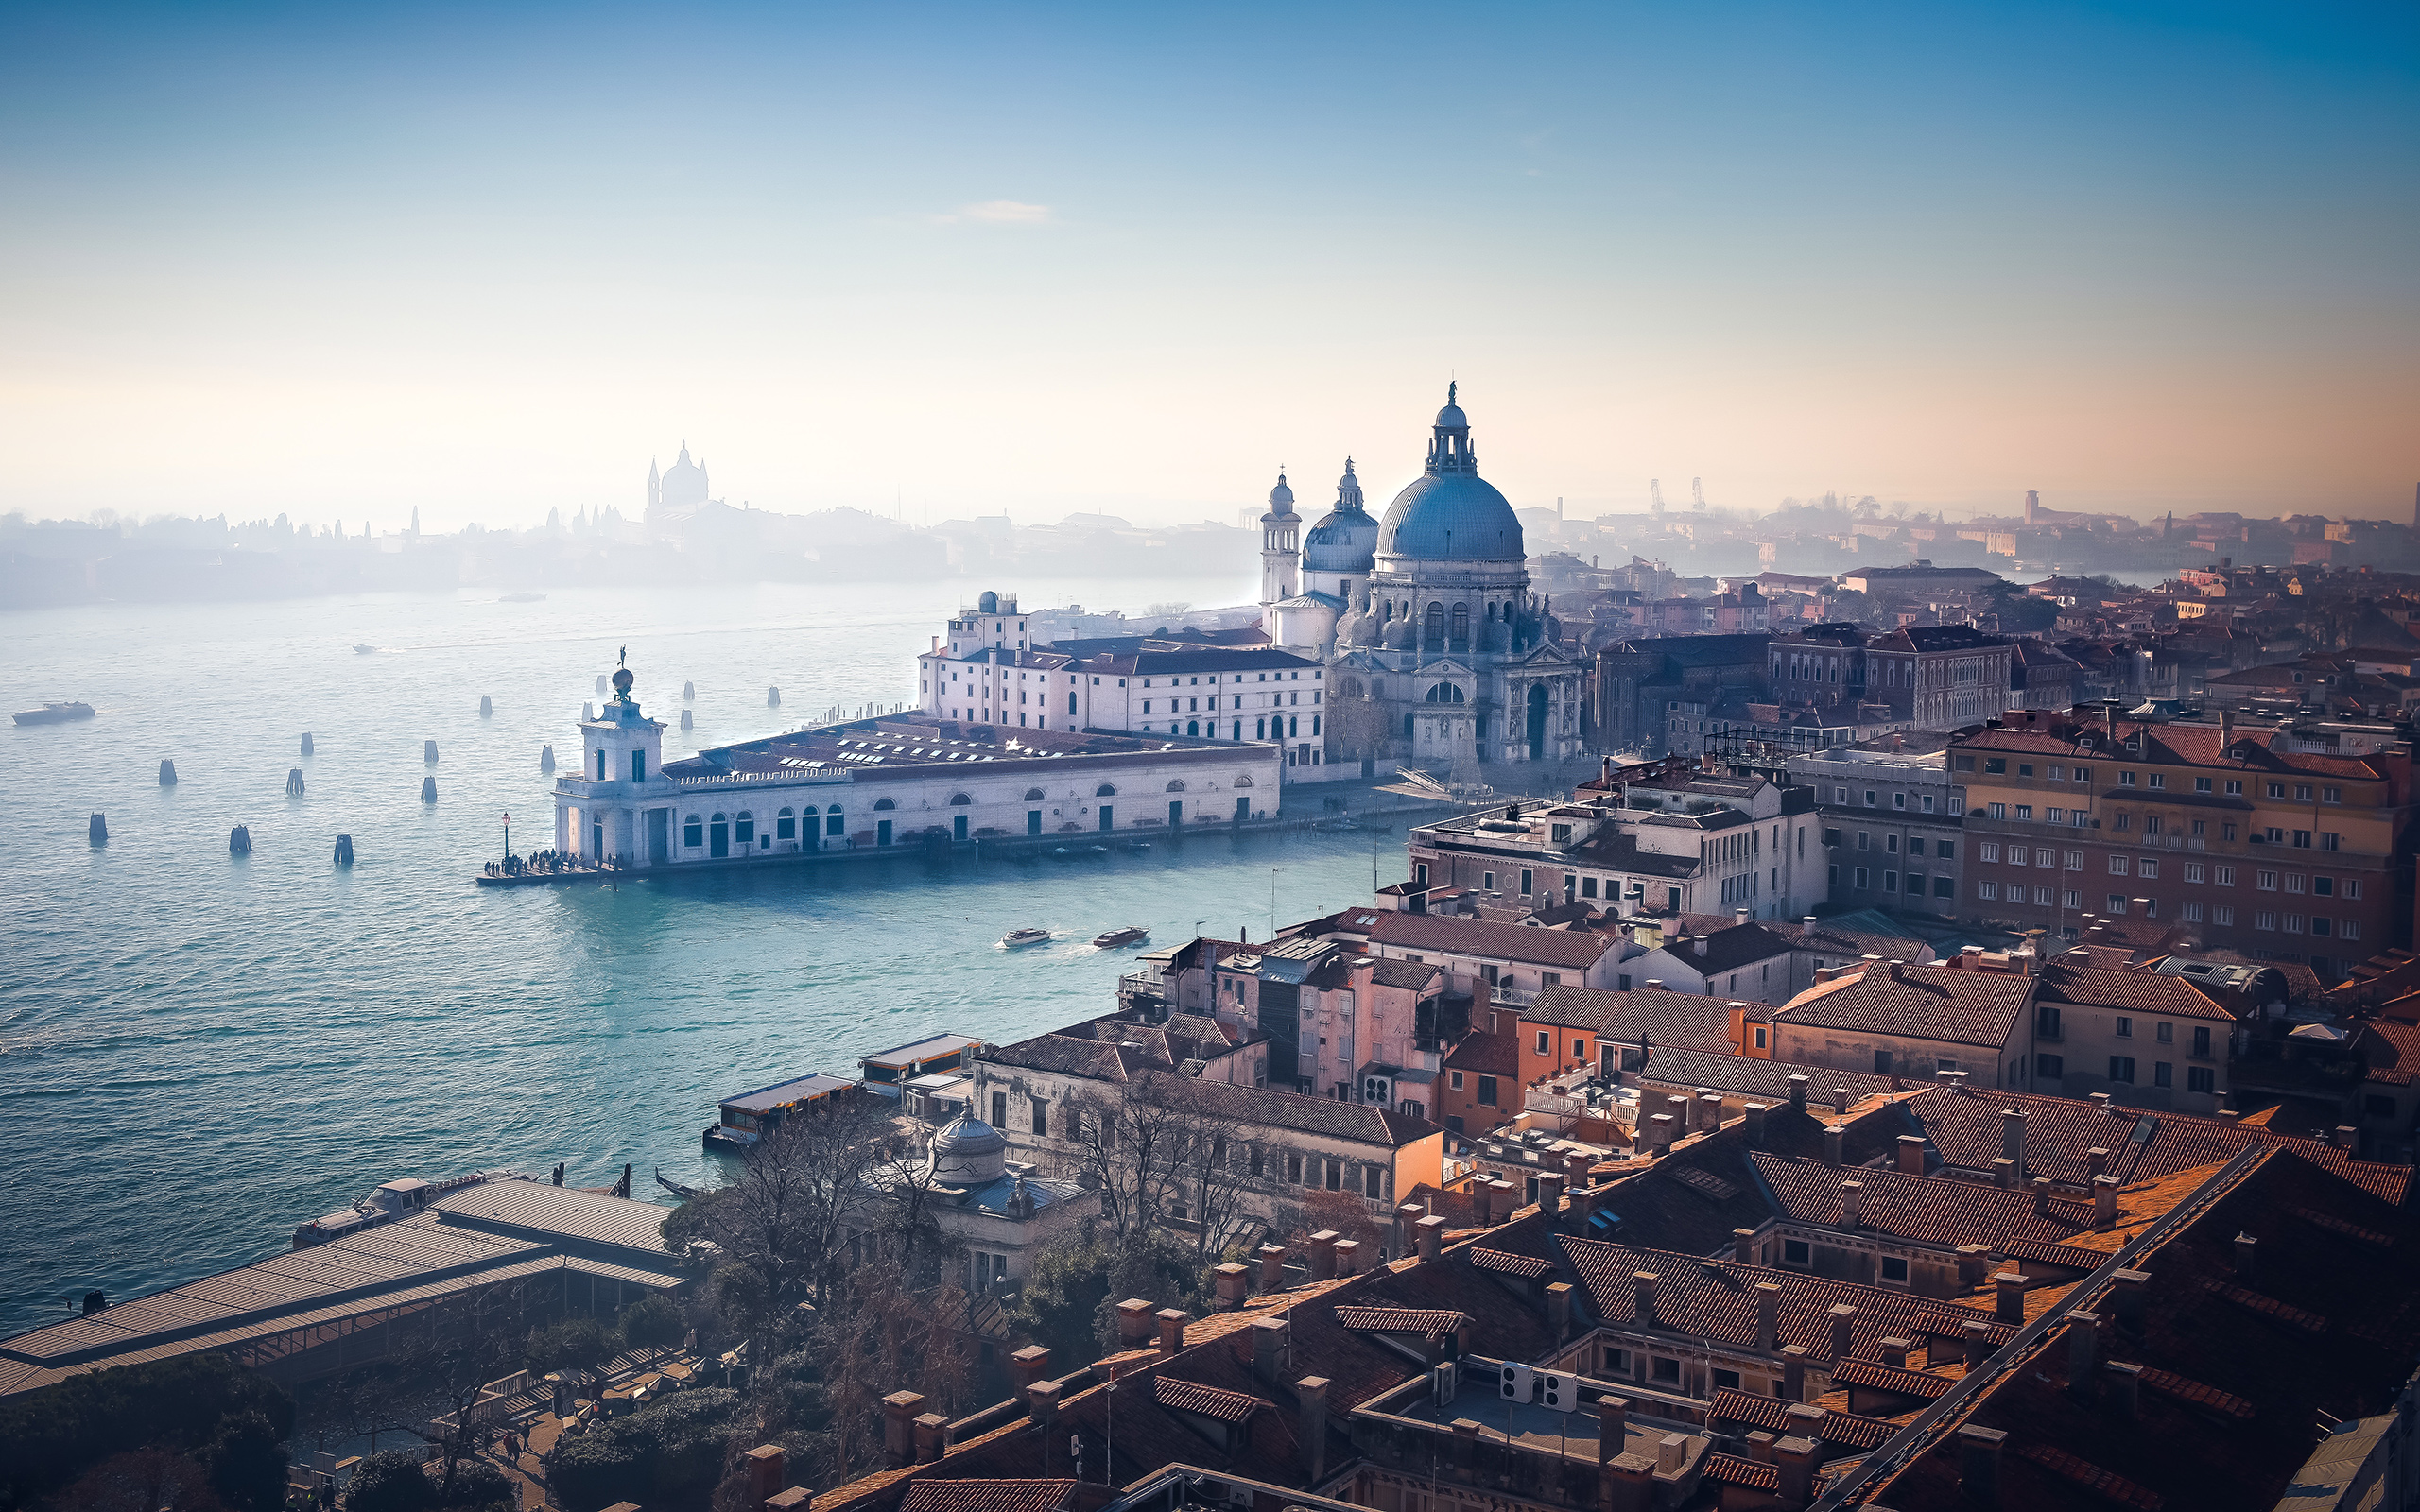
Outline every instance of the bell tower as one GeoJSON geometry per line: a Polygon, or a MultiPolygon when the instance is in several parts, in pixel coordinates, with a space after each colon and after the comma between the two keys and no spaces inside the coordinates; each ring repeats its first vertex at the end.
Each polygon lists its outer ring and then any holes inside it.
{"type": "MultiPolygon", "coordinates": [[[[1296,595],[1299,591],[1299,541],[1301,519],[1294,511],[1294,497],[1282,468],[1278,481],[1269,495],[1269,509],[1262,517],[1264,575],[1261,601],[1266,608],[1296,595]]],[[[1264,626],[1274,638],[1274,628],[1264,618],[1264,626]]]]}

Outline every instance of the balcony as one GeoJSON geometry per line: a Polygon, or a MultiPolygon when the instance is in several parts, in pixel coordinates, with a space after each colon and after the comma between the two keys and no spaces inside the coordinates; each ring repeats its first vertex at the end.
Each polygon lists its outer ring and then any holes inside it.
{"type": "Polygon", "coordinates": [[[1537,991],[1519,988],[1509,983],[1496,983],[1490,990],[1491,1002],[1500,1005],[1525,1007],[1533,1004],[1539,995],[1537,991]]]}

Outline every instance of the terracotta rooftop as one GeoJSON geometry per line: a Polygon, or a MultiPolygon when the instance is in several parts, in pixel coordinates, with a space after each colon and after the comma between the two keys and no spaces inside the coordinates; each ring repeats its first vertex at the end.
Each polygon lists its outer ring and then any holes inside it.
{"type": "Polygon", "coordinates": [[[1809,988],[1775,1012],[1775,1022],[1828,1028],[1850,1028],[1953,1044],[2001,1049],[2031,1002],[2036,983],[2031,977],[1939,966],[1906,966],[1894,961],[1870,964],[1869,969],[1809,988]]]}

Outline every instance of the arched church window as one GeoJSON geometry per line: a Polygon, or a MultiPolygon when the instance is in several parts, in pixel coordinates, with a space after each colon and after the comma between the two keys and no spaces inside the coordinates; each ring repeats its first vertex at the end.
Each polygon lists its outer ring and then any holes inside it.
{"type": "Polygon", "coordinates": [[[1183,780],[1178,779],[1169,781],[1166,787],[1165,791],[1180,793],[1186,791],[1186,785],[1183,780]]]}
{"type": "Polygon", "coordinates": [[[1429,689],[1426,696],[1426,701],[1432,704],[1443,703],[1458,704],[1465,701],[1463,692],[1460,687],[1449,682],[1440,682],[1429,689]]]}
{"type": "Polygon", "coordinates": [[[878,812],[894,811],[897,806],[894,800],[889,798],[884,798],[876,801],[873,805],[874,810],[878,812]]]}
{"type": "Polygon", "coordinates": [[[712,814],[711,822],[717,823],[721,823],[726,822],[727,817],[725,814],[720,812],[712,814]]]}
{"type": "Polygon", "coordinates": [[[948,800],[949,806],[966,806],[971,804],[971,798],[962,792],[952,795],[948,800]]]}
{"type": "Polygon", "coordinates": [[[782,840],[794,840],[797,836],[797,821],[792,809],[786,806],[778,810],[776,819],[776,830],[775,838],[782,840]]]}
{"type": "Polygon", "coordinates": [[[1116,795],[1116,790],[1114,785],[1107,783],[1102,783],[1097,789],[1095,796],[1102,798],[1113,797],[1116,795]]]}
{"type": "Polygon", "coordinates": [[[1432,601],[1427,606],[1425,615],[1424,638],[1431,643],[1441,642],[1444,632],[1444,610],[1442,602],[1432,601]]]}
{"type": "Polygon", "coordinates": [[[699,816],[691,814],[684,816],[683,832],[683,845],[692,848],[704,845],[703,825],[699,816]]]}
{"type": "Polygon", "coordinates": [[[1238,789],[1250,789],[1253,784],[1252,777],[1247,773],[1240,774],[1234,780],[1233,786],[1238,789]]]}
{"type": "Polygon", "coordinates": [[[1456,649],[1467,649],[1470,631],[1470,617],[1467,604],[1458,602],[1453,607],[1451,620],[1452,646],[1456,649]]]}
{"type": "Polygon", "coordinates": [[[1044,801],[1045,796],[1044,791],[1038,787],[1027,790],[1024,796],[1024,801],[1030,802],[1044,801]]]}

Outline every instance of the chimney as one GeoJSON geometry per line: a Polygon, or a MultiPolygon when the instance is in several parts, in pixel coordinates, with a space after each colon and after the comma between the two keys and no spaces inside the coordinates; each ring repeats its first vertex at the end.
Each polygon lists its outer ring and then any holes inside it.
{"type": "Polygon", "coordinates": [[[1797,1512],[1810,1503],[1818,1445],[1812,1440],[1797,1435],[1779,1439],[1775,1445],[1775,1462],[1779,1471],[1779,1506],[1786,1512],[1797,1512]]]}
{"type": "Polygon", "coordinates": [[[2097,1110],[2104,1115],[2111,1114],[2113,1099],[2111,1093],[2104,1091],[2090,1093],[2087,1100],[2094,1104],[2097,1110]]]}
{"type": "Polygon", "coordinates": [[[1216,1305],[1219,1311],[1231,1311],[1241,1306],[1250,1295],[1251,1271],[1249,1267],[1235,1262],[1228,1262],[1215,1267],[1216,1284],[1216,1305]]]}
{"type": "Polygon", "coordinates": [[[902,1390],[882,1398],[885,1433],[885,1450],[891,1465],[898,1468],[914,1462],[914,1440],[913,1422],[924,1403],[925,1398],[917,1392],[902,1390]]]}
{"type": "Polygon", "coordinates": [[[1854,1230],[1860,1227],[1863,1183],[1853,1180],[1846,1180],[1840,1183],[1841,1204],[1841,1227],[1845,1229],[1854,1230]]]}
{"type": "Polygon", "coordinates": [[[2031,1182],[2033,1201],[2033,1211],[2036,1216],[2048,1216],[2050,1204],[2051,1181],[2046,1177],[2035,1177],[2031,1182]]]}
{"type": "Polygon", "coordinates": [[[2257,1240],[2246,1232],[2239,1231],[2234,1242],[2234,1270],[2238,1280],[2248,1284],[2255,1280],[2257,1273],[2256,1255],[2257,1240]]]}
{"type": "Polygon", "coordinates": [[[915,1463],[931,1463],[941,1458],[943,1452],[949,1419],[938,1413],[925,1413],[914,1418],[912,1424],[915,1463]]]}
{"type": "Polygon", "coordinates": [[[1982,1244],[1971,1244],[1957,1246],[1959,1284],[1961,1290],[1971,1290],[1982,1284],[1987,1273],[1990,1258],[1990,1246],[1982,1244]]]}
{"type": "Polygon", "coordinates": [[[1983,1508],[1996,1507],[1999,1458],[2007,1433],[1969,1423],[1959,1428],[1956,1436],[1960,1452],[1960,1486],[1967,1500],[1983,1508]]]}
{"type": "Polygon", "coordinates": [[[1755,1430],[1746,1435],[1747,1453],[1745,1457],[1754,1463],[1772,1464],[1775,1462],[1774,1446],[1778,1438],[1774,1434],[1761,1430],[1755,1430]]]}
{"type": "Polygon", "coordinates": [[[1674,1118],[1673,1127],[1676,1134],[1684,1132],[1694,1132],[1696,1127],[1691,1098],[1677,1094],[1668,1094],[1663,1100],[1665,1111],[1674,1118]]]}
{"type": "Polygon", "coordinates": [[[1989,1359],[1992,1351],[1989,1340],[1990,1325],[1979,1320],[1967,1320],[1961,1325],[1962,1338],[1964,1369],[1970,1373],[1980,1369],[1989,1359]]]}
{"type": "Polygon", "coordinates": [[[1619,1396],[1608,1395],[1599,1399],[1599,1465],[1625,1452],[1629,1400],[1619,1396]]]}
{"type": "Polygon", "coordinates": [[[2014,1162],[2014,1173],[2019,1181],[2025,1180],[2024,1141],[2027,1115],[2018,1108],[2009,1108],[2002,1110],[2002,1156],[2014,1162]]]}
{"type": "Polygon", "coordinates": [[[2099,1314],[2087,1312],[2076,1312],[2068,1314],[2068,1386],[2071,1393],[2081,1399],[2089,1400],[2095,1390],[2099,1361],[2099,1314]]]}
{"type": "Polygon", "coordinates": [[[1158,1311],[1154,1315],[1158,1325],[1158,1348],[1162,1352],[1172,1355],[1184,1348],[1184,1336],[1188,1314],[1181,1309],[1168,1308],[1158,1311]]]}
{"type": "Polygon", "coordinates": [[[1751,910],[1745,907],[1738,907],[1734,910],[1735,926],[1745,925],[1750,921],[1751,910]]]}
{"type": "Polygon", "coordinates": [[[1539,1211],[1550,1226],[1558,1221],[1563,1211],[1563,1200],[1565,1178],[1561,1173],[1542,1173],[1538,1178],[1539,1190],[1539,1211]]]}
{"type": "Polygon", "coordinates": [[[1830,1358],[1835,1362],[1849,1358],[1852,1347],[1852,1327],[1858,1311],[1856,1307],[1845,1304],[1836,1304],[1828,1310],[1830,1329],[1830,1358]]]}
{"type": "Polygon", "coordinates": [[[1722,1098],[1719,1093],[1708,1091],[1701,1092],[1698,1099],[1699,1125],[1702,1131],[1711,1131],[1719,1128],[1722,1121],[1722,1098]]]}
{"type": "Polygon", "coordinates": [[[2003,1270],[1992,1278],[1996,1290],[1996,1317],[2000,1322],[2012,1325],[2022,1325],[2024,1321],[2024,1304],[2025,1278],[2020,1271],[2003,1270]]]}
{"type": "Polygon", "coordinates": [[[1734,1263],[1749,1265],[1754,1263],[1754,1244],[1756,1230],[1745,1228],[1736,1228],[1732,1232],[1734,1263]]]}
{"type": "Polygon", "coordinates": [[[1685,1463],[1688,1444],[1688,1435],[1681,1434],[1668,1434],[1658,1439],[1656,1459],[1656,1473],[1675,1476],[1685,1463]]]}
{"type": "Polygon", "coordinates": [[[1756,1324],[1755,1348],[1761,1352],[1771,1353],[1776,1349],[1777,1336],[1778,1306],[1782,1289],[1777,1283],[1762,1282],[1754,1287],[1756,1302],[1756,1324]]]}
{"type": "Polygon", "coordinates": [[[1424,1263],[1432,1263],[1438,1260],[1441,1250],[1443,1230],[1448,1226],[1448,1220],[1441,1216],[1433,1215],[1423,1219],[1416,1225],[1418,1254],[1424,1263]]]}
{"type": "Polygon", "coordinates": [[[1426,1208],[1418,1203],[1404,1203],[1394,1210],[1391,1250],[1392,1259],[1399,1260],[1409,1257],[1412,1253],[1415,1226],[1426,1213],[1426,1208]]]}
{"type": "Polygon", "coordinates": [[[786,1456],[784,1449],[779,1444],[766,1444],[745,1452],[749,1504],[757,1507],[783,1489],[786,1479],[786,1456]]]}
{"type": "Polygon", "coordinates": [[[1569,1338],[1573,1310],[1573,1288],[1570,1283],[1558,1281],[1549,1284],[1546,1289],[1548,1319],[1557,1342],[1562,1343],[1569,1338]]]}
{"type": "Polygon", "coordinates": [[[1263,1293],[1275,1292],[1285,1288],[1283,1266],[1288,1252],[1282,1246],[1263,1245],[1257,1251],[1259,1265],[1259,1288],[1263,1293]]]}
{"type": "Polygon", "coordinates": [[[1634,1273],[1635,1320],[1642,1325],[1656,1326],[1656,1289],[1659,1279],[1657,1273],[1641,1270],[1634,1273]]]}
{"type": "Polygon", "coordinates": [[[1467,1194],[1471,1199],[1473,1223],[1475,1227],[1492,1227],[1495,1221],[1493,1211],[1495,1180],[1482,1177],[1472,1181],[1467,1194]]]}
{"type": "Polygon", "coordinates": [[[1654,1476],[1656,1461],[1648,1454],[1625,1452],[1601,1464],[1599,1471],[1599,1503],[1603,1512],[1650,1512],[1654,1501],[1654,1476]]]}
{"type": "Polygon", "coordinates": [[[1314,1233],[1309,1238],[1309,1265],[1308,1280],[1316,1282],[1333,1279],[1336,1273],[1336,1258],[1333,1247],[1340,1236],[1336,1231],[1323,1229],[1314,1233]]]}
{"type": "Polygon", "coordinates": [[[1339,1277],[1349,1277],[1359,1273],[1361,1243],[1356,1240],[1340,1238],[1330,1248],[1334,1259],[1335,1274],[1339,1277]]]}
{"type": "Polygon", "coordinates": [[[1668,1113],[1657,1113],[1650,1119],[1651,1150],[1658,1155],[1668,1151],[1674,1139],[1674,1116],[1668,1113]]]}
{"type": "Polygon", "coordinates": [[[2122,1268],[2113,1274],[2111,1290],[2108,1294],[2108,1304],[2116,1326],[2121,1332],[2140,1336],[2144,1326],[2144,1307],[2149,1273],[2137,1269],[2122,1268]]]}
{"type": "Polygon", "coordinates": [[[1743,1106],[1746,1142],[1753,1148],[1764,1148],[1767,1141],[1766,1121],[1768,1110],[1767,1105],[1759,1103],[1750,1103],[1743,1106]]]}
{"type": "Polygon", "coordinates": [[[1302,1447],[1307,1462],[1309,1485],[1316,1486],[1324,1477],[1328,1433],[1327,1397],[1330,1382],[1326,1377],[1311,1376],[1300,1379],[1295,1384],[1302,1447]]]}
{"type": "Polygon", "coordinates": [[[2349,1155],[2357,1154],[2359,1140],[2358,1127],[2351,1125],[2340,1125],[2335,1128],[2332,1142],[2335,1147],[2349,1155]]]}
{"type": "Polygon", "coordinates": [[[1059,1383],[1044,1380],[1034,1382],[1026,1388],[1028,1416],[1031,1421],[1043,1431],[1043,1441],[1046,1446],[1050,1430],[1055,1426],[1061,1390],[1059,1383]]]}
{"type": "Polygon", "coordinates": [[[1833,1088],[1831,1091],[1832,1106],[1836,1116],[1845,1116],[1849,1102],[1849,1093],[1845,1088],[1833,1088]]]}
{"type": "Polygon", "coordinates": [[[1782,1346],[1778,1352],[1782,1358],[1784,1366],[1783,1398],[1793,1402],[1803,1400],[1805,1396],[1806,1350],[1802,1345],[1782,1346]]]}
{"type": "Polygon", "coordinates": [[[2111,1408],[2121,1420],[2134,1421],[2139,1415],[2140,1382],[2143,1368],[2140,1365],[2112,1361],[2102,1366],[2111,1408]]]}
{"type": "Polygon", "coordinates": [[[1923,1175],[1925,1170],[1924,1137],[1914,1135],[1904,1135],[1897,1138],[1897,1170],[1903,1174],[1923,1175]]]}
{"type": "Polygon", "coordinates": [[[1824,1162],[1827,1167],[1838,1168],[1843,1164],[1845,1130],[1840,1124],[1826,1125],[1824,1133],[1824,1162]]]}
{"type": "Polygon", "coordinates": [[[1971,1091],[1967,1084],[1968,1074],[1962,1071],[1952,1071],[1940,1074],[1940,1080],[1947,1084],[1954,1095],[1971,1095],[1971,1091]]]}
{"type": "Polygon", "coordinates": [[[1017,1395],[1024,1395],[1028,1387],[1045,1376],[1052,1354],[1047,1348],[1036,1345],[1015,1350],[1010,1357],[1011,1379],[1017,1395]]]}
{"type": "Polygon", "coordinates": [[[2017,1165],[2014,1160],[2003,1157],[1992,1160],[1991,1165],[1995,1186],[2004,1190],[2014,1190],[2017,1185],[2017,1165]]]}
{"type": "Polygon", "coordinates": [[[1290,1328],[1288,1320],[1281,1317],[1263,1317],[1251,1325],[1253,1343],[1253,1377],[1273,1383],[1280,1377],[1290,1341],[1290,1328]]]}
{"type": "Polygon", "coordinates": [[[1129,1350],[1147,1347],[1152,1332],[1150,1316],[1153,1310],[1147,1299],[1130,1298],[1116,1304],[1116,1322],[1120,1350],[1129,1350]]]}
{"type": "Polygon", "coordinates": [[[1569,1190],[1576,1191],[1586,1186],[1591,1166],[1595,1163],[1594,1158],[1587,1150],[1567,1150],[1564,1158],[1564,1173],[1569,1190]]]}
{"type": "Polygon", "coordinates": [[[2094,1147],[2086,1150],[2088,1174],[2092,1177],[2097,1177],[2106,1173],[2110,1162],[2111,1153],[2108,1149],[2101,1147],[2094,1147]]]}
{"type": "Polygon", "coordinates": [[[1703,935],[1698,935],[1693,937],[1694,954],[1700,957],[1707,955],[1709,936],[1703,935]]]}
{"type": "Polygon", "coordinates": [[[2114,1228],[2118,1215],[2118,1193],[2119,1184],[2115,1177],[2103,1175],[2092,1177],[2095,1205],[2095,1228],[2105,1230],[2114,1228]]]}
{"type": "Polygon", "coordinates": [[[1653,990],[1662,990],[1664,987],[1663,979],[1648,978],[1644,984],[1646,988],[1653,990]]]}
{"type": "Polygon", "coordinates": [[[1789,1106],[1792,1112],[1804,1114],[1806,1109],[1809,1080],[1804,1074],[1797,1074],[1788,1078],[1789,1106]]]}

